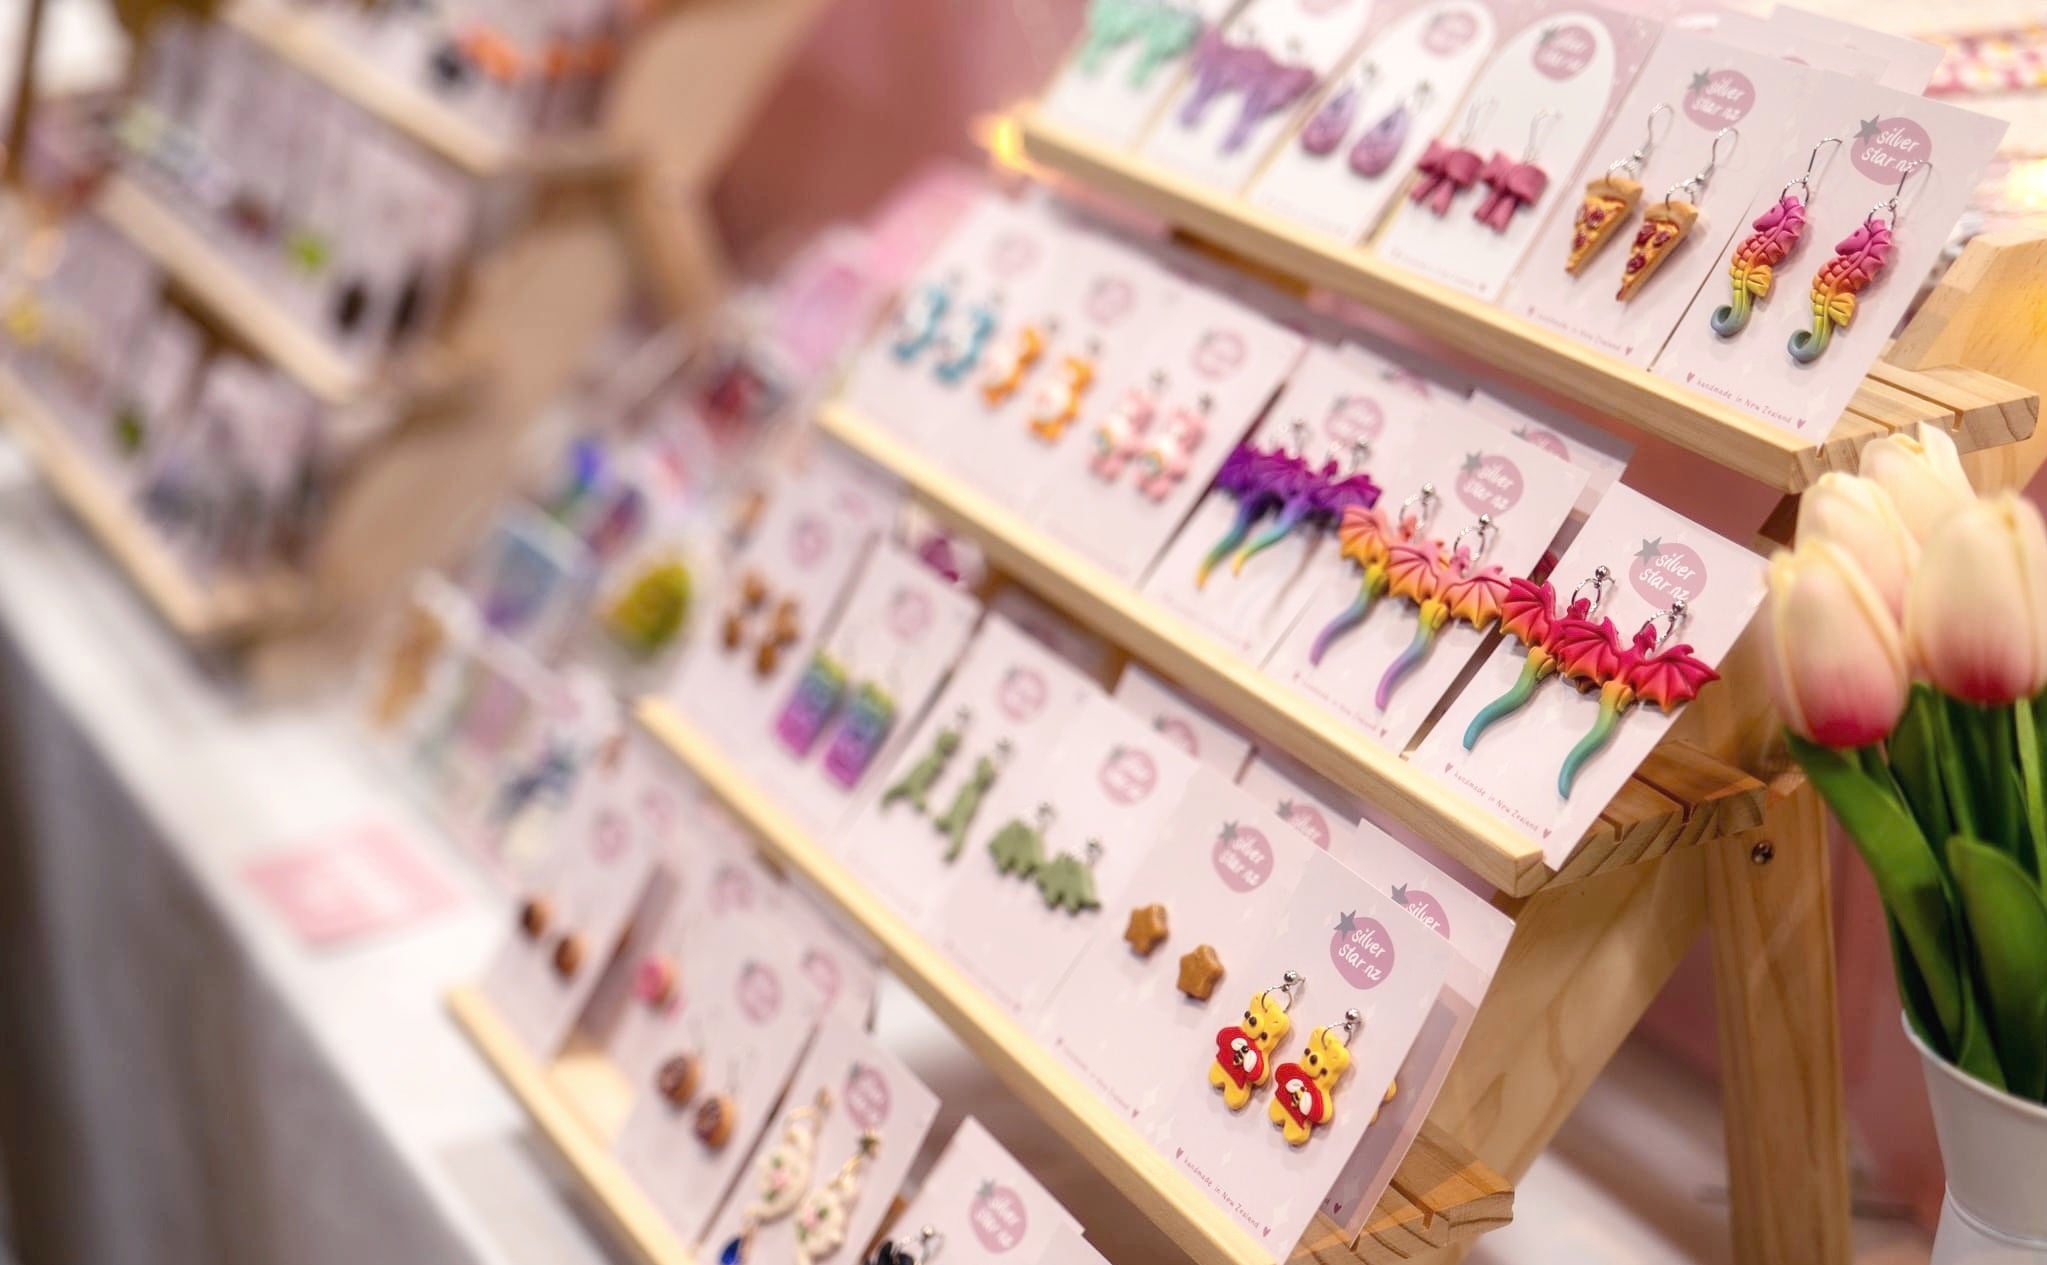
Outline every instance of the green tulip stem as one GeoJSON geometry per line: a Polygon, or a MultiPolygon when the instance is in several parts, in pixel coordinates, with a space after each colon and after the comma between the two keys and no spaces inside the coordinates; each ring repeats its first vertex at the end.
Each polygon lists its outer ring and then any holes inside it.
{"type": "Polygon", "coordinates": [[[2047,786],[2043,786],[2040,738],[2033,700],[2021,700],[2016,706],[2014,717],[2021,775],[2021,789],[2032,856],[2030,871],[2043,896],[2047,896],[2047,803],[2043,803],[2043,795],[2047,795],[2047,786]]]}
{"type": "Polygon", "coordinates": [[[1978,829],[1973,788],[1966,774],[1963,755],[1963,743],[1969,739],[1958,714],[1959,703],[1941,696],[1938,700],[1941,738],[1936,748],[1936,756],[1952,814],[1954,832],[1972,838],[1983,837],[1978,829]]]}

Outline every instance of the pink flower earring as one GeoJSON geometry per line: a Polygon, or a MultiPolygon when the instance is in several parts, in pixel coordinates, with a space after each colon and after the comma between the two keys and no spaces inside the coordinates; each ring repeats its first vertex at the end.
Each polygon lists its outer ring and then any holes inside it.
{"type": "Polygon", "coordinates": [[[1542,143],[1560,116],[1554,111],[1545,109],[1537,112],[1530,124],[1529,140],[1523,158],[1518,162],[1498,150],[1479,172],[1479,178],[1488,186],[1489,192],[1474,213],[1474,219],[1499,233],[1505,232],[1517,211],[1536,202],[1546,191],[1548,176],[1534,161],[1542,143]]]}

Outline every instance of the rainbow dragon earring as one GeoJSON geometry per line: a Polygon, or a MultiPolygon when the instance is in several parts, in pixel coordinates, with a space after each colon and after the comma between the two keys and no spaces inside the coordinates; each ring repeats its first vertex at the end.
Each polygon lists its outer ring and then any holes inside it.
{"type": "Polygon", "coordinates": [[[1729,270],[1731,301],[1714,309],[1709,322],[1715,334],[1724,339],[1738,335],[1749,322],[1755,304],[1768,297],[1774,285],[1774,270],[1800,246],[1808,224],[1808,211],[1813,199],[1815,170],[1820,153],[1829,145],[1840,146],[1842,138],[1830,137],[1823,140],[1810,152],[1806,172],[1783,188],[1779,199],[1751,224],[1752,233],[1739,243],[1732,255],[1729,270]]]}
{"type": "Polygon", "coordinates": [[[1566,619],[1587,624],[1608,599],[1613,583],[1610,569],[1602,565],[1573,591],[1561,618],[1555,614],[1555,591],[1548,582],[1537,583],[1522,577],[1514,577],[1502,602],[1499,628],[1526,646],[1526,658],[1520,676],[1510,689],[1486,705],[1471,720],[1462,739],[1464,749],[1472,751],[1485,730],[1529,704],[1540,683],[1559,673],[1572,682],[1596,681],[1618,669],[1616,663],[1606,662],[1601,641],[1592,640],[1579,648],[1590,652],[1590,658],[1566,659],[1554,636],[1566,619]]]}
{"type": "Polygon", "coordinates": [[[1835,255],[1816,272],[1811,286],[1812,328],[1793,332],[1786,346],[1794,361],[1804,365],[1816,361],[1830,344],[1833,330],[1851,323],[1857,305],[1856,296],[1877,280],[1889,262],[1902,194],[1913,173],[1931,164],[1923,162],[1905,172],[1892,196],[1871,209],[1861,226],[1835,247],[1835,255]]]}
{"type": "Polygon", "coordinates": [[[1297,420],[1292,424],[1293,445],[1261,450],[1248,442],[1239,443],[1224,460],[1214,482],[1215,489],[1237,499],[1237,510],[1230,527],[1202,559],[1196,574],[1196,589],[1204,588],[1213,568],[1243,544],[1254,524],[1282,503],[1305,472],[1305,462],[1297,451],[1305,442],[1307,423],[1297,420]]]}
{"type": "Polygon", "coordinates": [[[1573,620],[1565,631],[1567,653],[1572,651],[1575,636],[1604,639],[1618,669],[1601,679],[1598,716],[1591,730],[1569,751],[1560,767],[1557,786],[1560,797],[1568,799],[1578,774],[1588,762],[1611,742],[1621,719],[1641,701],[1652,702],[1668,714],[1695,698],[1702,687],[1720,678],[1717,672],[1694,655],[1689,644],[1669,644],[1688,617],[1687,603],[1681,599],[1645,623],[1625,650],[1614,640],[1610,621],[1602,621],[1603,628],[1573,620]]]}
{"type": "Polygon", "coordinates": [[[1375,704],[1381,712],[1387,708],[1394,690],[1426,660],[1446,624],[1459,620],[1484,634],[1498,618],[1510,582],[1498,565],[1479,567],[1498,532],[1490,515],[1483,515],[1452,541],[1448,556],[1423,557],[1436,551],[1409,544],[1389,548],[1389,589],[1417,602],[1417,629],[1408,647],[1388,666],[1375,691],[1375,704]],[[1461,545],[1466,535],[1477,536],[1474,547],[1468,550],[1461,545]]]}
{"type": "Polygon", "coordinates": [[[1382,492],[1363,469],[1370,447],[1361,441],[1353,447],[1348,468],[1342,468],[1333,456],[1311,475],[1303,478],[1297,491],[1284,501],[1272,524],[1243,545],[1232,558],[1232,573],[1240,575],[1249,560],[1281,542],[1303,523],[1318,529],[1338,522],[1347,511],[1354,506],[1368,509],[1377,504],[1382,492]]]}
{"type": "Polygon", "coordinates": [[[1352,507],[1344,511],[1338,529],[1341,556],[1361,567],[1360,589],[1353,601],[1319,631],[1310,648],[1310,664],[1319,665],[1332,643],[1363,623],[1387,588],[1387,560],[1390,547],[1410,541],[1427,529],[1439,502],[1434,483],[1426,483],[1400,505],[1396,524],[1390,524],[1376,507],[1352,507]]]}

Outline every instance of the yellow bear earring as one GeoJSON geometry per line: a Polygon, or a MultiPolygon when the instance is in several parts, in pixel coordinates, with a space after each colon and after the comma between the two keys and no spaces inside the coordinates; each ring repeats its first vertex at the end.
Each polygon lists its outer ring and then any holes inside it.
{"type": "Polygon", "coordinates": [[[1230,1111],[1241,1111],[1249,1102],[1253,1092],[1267,1083],[1273,1074],[1269,1055],[1290,1030],[1289,1013],[1297,990],[1305,980],[1299,972],[1287,971],[1279,988],[1264,990],[1254,995],[1243,1014],[1242,1023],[1223,1028],[1216,1034],[1216,1053],[1208,1074],[1210,1085],[1221,1092],[1230,1111]]]}
{"type": "Polygon", "coordinates": [[[1349,1041],[1363,1020],[1359,1010],[1349,1009],[1340,1028],[1318,1027],[1311,1032],[1300,1062],[1283,1064],[1276,1070],[1276,1091],[1267,1113],[1272,1123],[1281,1129],[1288,1143],[1298,1148],[1307,1142],[1315,1128],[1329,1123],[1334,1117],[1334,1089],[1351,1065],[1349,1041]]]}

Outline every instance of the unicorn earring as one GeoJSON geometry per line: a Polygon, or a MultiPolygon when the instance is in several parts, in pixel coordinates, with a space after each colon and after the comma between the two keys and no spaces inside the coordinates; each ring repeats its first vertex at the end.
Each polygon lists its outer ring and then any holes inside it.
{"type": "Polygon", "coordinates": [[[1342,142],[1354,121],[1360,99],[1369,91],[1377,75],[1376,65],[1366,62],[1355,82],[1346,77],[1338,91],[1328,97],[1299,133],[1301,148],[1312,156],[1321,157],[1332,153],[1342,142]]]}
{"type": "Polygon", "coordinates": [[[1473,102],[1466,112],[1462,127],[1453,145],[1433,138],[1416,165],[1416,178],[1408,193],[1409,199],[1439,217],[1446,215],[1454,198],[1475,183],[1484,164],[1483,157],[1469,145],[1481,122],[1488,118],[1497,103],[1492,97],[1473,102]]]}
{"type": "Polygon", "coordinates": [[[1629,155],[1609,165],[1604,174],[1587,184],[1573,223],[1573,232],[1565,265],[1567,273],[1577,276],[1596,253],[1604,247],[1639,204],[1643,189],[1639,181],[1644,165],[1658,142],[1656,122],[1660,115],[1675,119],[1675,110],[1669,103],[1661,103],[1648,115],[1643,142],[1629,155]]]}
{"type": "Polygon", "coordinates": [[[1706,166],[1692,177],[1668,190],[1660,203],[1645,212],[1643,222],[1634,239],[1616,299],[1623,302],[1632,299],[1646,281],[1677,248],[1696,223],[1700,213],[1696,202],[1708,185],[1721,159],[1721,144],[1731,139],[1738,141],[1738,129],[1727,127],[1716,133],[1706,166]]]}
{"type": "MultiPolygon", "coordinates": [[[[1614,640],[1605,644],[1615,668],[1600,680],[1599,713],[1592,729],[1568,752],[1558,773],[1558,795],[1567,800],[1578,775],[1589,760],[1611,742],[1621,719],[1641,701],[1652,702],[1668,714],[1695,698],[1702,687],[1720,678],[1718,672],[1696,657],[1688,644],[1669,644],[1688,618],[1688,604],[1680,598],[1663,612],[1645,623],[1625,650],[1614,640]]],[[[1585,623],[1573,624],[1565,633],[1604,640],[1612,635],[1610,620],[1600,629],[1585,623]]]]}
{"type": "Polygon", "coordinates": [[[1924,161],[1904,172],[1892,196],[1872,208],[1855,232],[1835,246],[1835,255],[1816,272],[1811,288],[1813,315],[1811,328],[1792,333],[1786,349],[1800,365],[1815,362],[1830,344],[1834,328],[1848,326],[1857,308],[1856,296],[1877,280],[1889,261],[1903,193],[1913,174],[1932,165],[1924,161]]]}
{"type": "Polygon", "coordinates": [[[1426,532],[1439,502],[1434,483],[1426,483],[1401,504],[1394,523],[1389,524],[1378,507],[1354,506],[1343,511],[1338,530],[1341,555],[1361,568],[1360,589],[1353,602],[1320,630],[1310,648],[1310,664],[1319,665],[1332,643],[1365,622],[1379,598],[1386,592],[1388,551],[1395,545],[1406,543],[1426,532]]]}
{"type": "Polygon", "coordinates": [[[1159,397],[1165,387],[1166,375],[1161,371],[1154,371],[1145,384],[1131,386],[1125,393],[1124,397],[1096,429],[1094,438],[1096,451],[1089,463],[1090,471],[1106,482],[1116,482],[1142,449],[1145,435],[1157,413],[1159,397]]]}
{"type": "Polygon", "coordinates": [[[1527,705],[1542,682],[1559,673],[1572,682],[1597,679],[1602,671],[1612,672],[1612,666],[1602,663],[1596,648],[1591,658],[1568,659],[1557,643],[1556,634],[1567,619],[1587,623],[1599,611],[1611,593],[1613,583],[1610,569],[1602,565],[1572,592],[1562,617],[1556,615],[1552,585],[1517,577],[1510,580],[1498,623],[1502,631],[1522,642],[1528,653],[1520,676],[1509,690],[1486,705],[1473,717],[1462,738],[1464,748],[1471,751],[1488,728],[1527,705]]]}
{"type": "Polygon", "coordinates": [[[1774,270],[1799,247],[1804,237],[1815,186],[1815,171],[1820,154],[1829,144],[1838,147],[1843,141],[1838,137],[1827,137],[1811,150],[1804,174],[1784,186],[1779,199],[1751,224],[1752,233],[1735,248],[1729,267],[1732,301],[1715,309],[1709,317],[1712,330],[1723,339],[1738,335],[1748,325],[1754,305],[1769,296],[1774,284],[1774,270]]]}
{"type": "Polygon", "coordinates": [[[1478,178],[1488,185],[1488,192],[1474,212],[1473,218],[1498,233],[1505,233],[1516,212],[1540,199],[1547,187],[1548,176],[1535,162],[1542,144],[1560,117],[1556,111],[1540,110],[1531,120],[1528,140],[1522,159],[1517,162],[1498,150],[1481,170],[1478,178]]]}
{"type": "Polygon", "coordinates": [[[1389,168],[1403,146],[1410,128],[1412,116],[1423,108],[1433,95],[1432,85],[1425,80],[1418,83],[1411,93],[1401,98],[1388,113],[1364,132],[1350,151],[1347,161],[1351,172],[1365,179],[1376,179],[1389,168]]]}
{"type": "Polygon", "coordinates": [[[1481,515],[1476,523],[1460,532],[1451,543],[1447,558],[1427,546],[1403,545],[1389,548],[1389,590],[1417,602],[1417,627],[1410,645],[1390,663],[1377,686],[1374,703],[1382,712],[1389,704],[1393,691],[1426,660],[1444,626],[1456,619],[1484,633],[1498,617],[1508,580],[1497,565],[1477,570],[1498,532],[1490,515],[1481,515]],[[1468,551],[1461,545],[1466,535],[1477,535],[1474,547],[1468,551]]]}

